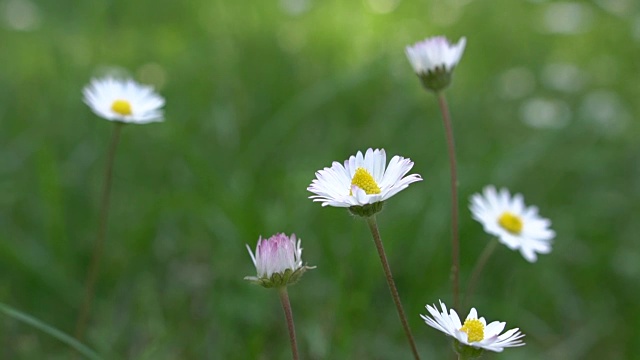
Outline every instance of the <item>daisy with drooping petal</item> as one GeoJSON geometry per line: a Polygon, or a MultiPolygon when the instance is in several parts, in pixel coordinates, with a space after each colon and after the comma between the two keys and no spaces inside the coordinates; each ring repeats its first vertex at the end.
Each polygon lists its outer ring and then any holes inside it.
{"type": "Polygon", "coordinates": [[[501,334],[505,327],[505,322],[494,321],[487,325],[486,320],[482,317],[478,318],[476,309],[472,308],[463,325],[458,315],[454,309],[447,310],[445,304],[440,301],[442,312],[438,311],[436,305],[425,305],[431,316],[424,315],[420,315],[428,325],[438,330],[455,339],[460,343],[461,347],[456,346],[456,350],[460,351],[464,351],[463,347],[469,347],[497,352],[502,352],[504,348],[522,346],[526,344],[521,340],[525,335],[520,332],[518,328],[511,329],[501,334]]]}
{"type": "Polygon", "coordinates": [[[466,38],[462,37],[456,44],[450,44],[448,40],[443,36],[435,36],[416,43],[414,45],[406,47],[406,54],[414,70],[418,74],[423,74],[435,71],[440,68],[450,72],[459,62],[466,46],[466,38]]]}
{"type": "Polygon", "coordinates": [[[522,194],[516,194],[512,197],[508,190],[503,188],[498,192],[494,186],[488,186],[483,189],[483,194],[473,194],[470,207],[474,219],[482,223],[485,231],[498,237],[499,241],[513,250],[518,250],[527,261],[534,263],[537,259],[537,253],[546,254],[551,251],[551,242],[556,233],[550,229],[551,221],[538,215],[538,210],[536,206],[525,207],[522,194]]]}
{"type": "Polygon", "coordinates": [[[266,239],[259,238],[256,248],[255,255],[247,244],[247,249],[252,259],[257,271],[257,276],[251,276],[245,277],[245,279],[268,288],[271,287],[279,287],[295,283],[307,269],[314,268],[312,267],[304,266],[301,257],[302,251],[300,238],[296,241],[295,233],[289,237],[284,234],[280,233],[266,239]]]}
{"type": "Polygon", "coordinates": [[[466,38],[462,37],[456,44],[452,44],[443,36],[435,36],[416,43],[405,48],[406,55],[414,71],[420,80],[424,88],[434,93],[438,101],[438,105],[442,115],[450,167],[451,201],[451,229],[452,271],[451,278],[453,293],[453,302],[456,308],[459,304],[459,251],[460,247],[459,240],[459,215],[457,165],[455,153],[455,145],[453,127],[450,113],[444,91],[451,84],[453,70],[460,61],[466,45],[466,38]]]}
{"type": "Polygon", "coordinates": [[[107,77],[102,79],[92,79],[91,83],[83,89],[84,101],[93,111],[97,115],[111,121],[115,121],[125,123],[143,124],[151,122],[158,122],[163,120],[163,113],[161,109],[165,102],[164,98],[157,94],[152,87],[139,84],[131,79],[121,80],[111,77],[107,77]]]}
{"type": "Polygon", "coordinates": [[[457,44],[450,44],[448,40],[442,36],[434,36],[426,39],[411,46],[406,46],[406,55],[415,72],[421,79],[425,87],[436,92],[442,90],[448,86],[451,80],[451,73],[460,60],[466,45],[466,38],[462,37],[457,44]]]}
{"type": "Polygon", "coordinates": [[[316,172],[316,177],[307,190],[315,194],[309,197],[316,202],[322,202],[322,206],[348,207],[363,206],[385,201],[407,187],[411,183],[423,180],[418,174],[406,175],[410,171],[414,164],[410,159],[394,155],[387,167],[386,160],[386,154],[384,149],[374,149],[369,148],[364,155],[359,150],[356,155],[351,157],[342,164],[333,161],[332,167],[316,172]]]}

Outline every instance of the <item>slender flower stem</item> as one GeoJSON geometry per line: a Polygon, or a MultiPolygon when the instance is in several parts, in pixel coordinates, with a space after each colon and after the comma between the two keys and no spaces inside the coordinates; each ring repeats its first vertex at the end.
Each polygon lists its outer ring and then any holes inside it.
{"type": "Polygon", "coordinates": [[[476,287],[481,274],[489,258],[490,258],[497,246],[498,242],[497,238],[495,238],[487,244],[475,264],[472,273],[471,277],[468,283],[464,298],[464,302],[465,306],[470,302],[476,287]]]}
{"type": "Polygon", "coordinates": [[[278,290],[283,309],[285,316],[288,328],[291,345],[292,356],[293,360],[297,360],[299,359],[294,322],[290,303],[286,286],[281,286],[278,290]]]}
{"type": "Polygon", "coordinates": [[[453,295],[453,300],[454,308],[459,309],[459,254],[460,250],[458,230],[458,203],[457,180],[457,169],[454,138],[451,119],[448,107],[444,93],[440,92],[437,95],[439,106],[442,114],[447,142],[450,167],[451,181],[451,213],[452,235],[452,260],[451,275],[453,295]]]}
{"type": "Polygon", "coordinates": [[[109,205],[112,179],[113,167],[116,151],[122,128],[124,124],[115,121],[110,144],[107,155],[107,161],[104,175],[97,236],[93,248],[91,261],[85,282],[85,291],[84,298],[76,324],[75,337],[81,342],[89,316],[94,295],[94,291],[95,285],[99,271],[106,235],[109,211],[109,205]]]}
{"type": "Polygon", "coordinates": [[[367,222],[373,237],[383,268],[389,288],[405,333],[410,345],[413,355],[416,360],[420,359],[414,339],[408,324],[396,286],[389,266],[378,228],[375,214],[367,218],[367,222]]]}

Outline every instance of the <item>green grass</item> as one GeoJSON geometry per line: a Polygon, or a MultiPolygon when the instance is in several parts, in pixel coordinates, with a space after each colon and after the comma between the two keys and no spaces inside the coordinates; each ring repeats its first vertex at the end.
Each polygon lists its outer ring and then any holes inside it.
{"type": "MultiPolygon", "coordinates": [[[[545,32],[544,18],[553,1],[400,2],[391,14],[372,13],[368,2],[310,1],[306,13],[288,15],[277,1],[112,1],[35,1],[40,25],[31,31],[14,31],[4,21],[0,36],[0,301],[63,331],[72,334],[96,228],[101,178],[112,124],[95,116],[81,101],[81,90],[91,78],[115,67],[145,83],[155,84],[167,99],[165,123],[125,127],[116,160],[110,223],[93,315],[85,343],[106,359],[282,359],[290,356],[286,329],[277,294],[242,281],[254,271],[244,243],[254,246],[259,236],[295,232],[303,241],[305,262],[318,266],[289,290],[302,354],[305,359],[401,359],[411,357],[365,223],[340,210],[312,203],[306,190],[316,171],[367,147],[384,147],[389,154],[410,157],[424,180],[391,199],[378,217],[382,237],[422,358],[442,358],[451,352],[448,340],[418,318],[426,303],[451,302],[449,278],[449,174],[443,128],[434,97],[423,92],[405,57],[404,46],[431,35],[468,36],[468,45],[448,94],[456,133],[460,177],[463,286],[489,237],[469,215],[466,199],[487,184],[506,186],[540,208],[557,233],[553,252],[532,265],[501,245],[486,268],[473,303],[482,315],[522,328],[528,346],[485,357],[493,359],[628,359],[638,352],[637,282],[640,275],[639,223],[634,219],[640,212],[640,177],[638,35],[633,36],[639,6],[631,1],[618,15],[590,2],[579,2],[590,20],[584,32],[569,35],[545,32]],[[564,127],[535,128],[522,121],[522,109],[531,99],[556,100],[570,112],[564,127]],[[580,69],[579,86],[570,92],[556,88],[549,64],[572,64],[580,69]],[[534,81],[522,94],[504,91],[505,71],[518,67],[534,81]]],[[[73,354],[63,343],[9,317],[0,319],[0,359],[67,359],[73,354]]]]}

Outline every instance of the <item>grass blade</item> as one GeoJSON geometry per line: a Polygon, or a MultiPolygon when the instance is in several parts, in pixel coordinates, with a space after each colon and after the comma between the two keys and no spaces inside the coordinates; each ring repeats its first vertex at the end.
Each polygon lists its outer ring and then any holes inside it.
{"type": "Polygon", "coordinates": [[[40,330],[64,343],[89,359],[96,360],[100,360],[100,357],[92,350],[72,337],[61,331],[31,316],[21,312],[5,304],[0,302],[0,312],[16,320],[20,321],[40,330]]]}

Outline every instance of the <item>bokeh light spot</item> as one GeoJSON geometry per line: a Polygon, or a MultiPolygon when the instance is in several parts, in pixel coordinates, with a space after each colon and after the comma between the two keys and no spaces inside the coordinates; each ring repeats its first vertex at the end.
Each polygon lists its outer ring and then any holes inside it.
{"type": "Polygon", "coordinates": [[[571,117],[571,111],[567,103],[563,101],[538,98],[533,98],[524,103],[521,107],[520,112],[521,118],[524,123],[535,128],[561,128],[567,125],[571,117]]]}
{"type": "Polygon", "coordinates": [[[597,131],[607,133],[611,135],[621,133],[627,126],[631,120],[631,116],[619,97],[615,92],[607,90],[599,90],[588,93],[584,98],[580,107],[580,114],[582,118],[588,121],[597,131]]]}
{"type": "Polygon", "coordinates": [[[282,10],[286,13],[293,16],[297,16],[301,15],[305,13],[310,9],[311,5],[310,0],[280,0],[279,4],[282,10]]]}
{"type": "Polygon", "coordinates": [[[567,63],[558,63],[554,64],[549,64],[545,66],[542,72],[542,82],[546,87],[551,89],[569,93],[579,91],[583,89],[587,80],[586,74],[573,64],[567,63]]]}
{"type": "Polygon", "coordinates": [[[576,34],[585,32],[589,30],[593,22],[593,11],[589,6],[581,3],[562,2],[546,4],[543,20],[543,30],[546,32],[562,34],[576,34]]]}
{"type": "Polygon", "coordinates": [[[9,0],[0,6],[0,12],[2,15],[2,20],[7,27],[13,30],[20,31],[31,31],[37,29],[40,24],[40,13],[38,7],[33,3],[28,0],[9,0]]]}
{"type": "Polygon", "coordinates": [[[401,0],[365,0],[365,4],[367,5],[369,9],[375,13],[382,14],[387,14],[393,12],[398,6],[401,0]]]}
{"type": "Polygon", "coordinates": [[[156,63],[148,63],[141,66],[137,71],[137,76],[142,83],[152,85],[157,91],[163,88],[166,82],[166,72],[162,66],[156,63]]]}
{"type": "Polygon", "coordinates": [[[530,94],[535,88],[535,77],[530,69],[523,67],[515,67],[517,68],[512,68],[505,71],[498,77],[498,91],[503,98],[512,99],[516,99],[524,97],[530,94]]]}

